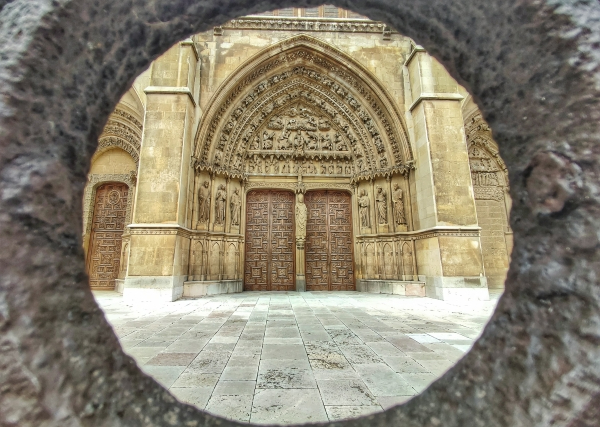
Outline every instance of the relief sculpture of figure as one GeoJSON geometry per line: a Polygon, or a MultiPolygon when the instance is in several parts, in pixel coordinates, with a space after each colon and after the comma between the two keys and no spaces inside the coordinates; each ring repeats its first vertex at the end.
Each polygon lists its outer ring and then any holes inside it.
{"type": "Polygon", "coordinates": [[[394,218],[397,225],[407,224],[406,223],[404,208],[403,196],[403,192],[398,183],[396,183],[394,187],[393,198],[394,214],[394,218]]]}
{"type": "Polygon", "coordinates": [[[231,226],[240,226],[241,199],[239,193],[239,189],[236,188],[233,193],[231,197],[230,203],[231,219],[231,226]]]}
{"type": "Polygon", "coordinates": [[[225,219],[226,192],[226,188],[222,183],[218,188],[215,198],[215,224],[223,224],[225,219]]]}
{"type": "Polygon", "coordinates": [[[307,208],[304,202],[304,196],[301,192],[298,196],[296,205],[295,209],[296,229],[296,239],[300,240],[304,240],[306,237],[307,212],[307,208]]]}
{"type": "Polygon", "coordinates": [[[370,226],[369,202],[369,198],[365,190],[363,189],[360,194],[358,201],[360,218],[361,222],[361,226],[365,228],[369,228],[370,226]]]}
{"type": "Polygon", "coordinates": [[[385,192],[379,185],[377,188],[376,201],[377,212],[378,224],[387,224],[387,196],[385,192]]]}
{"type": "Polygon", "coordinates": [[[198,220],[202,223],[209,221],[210,197],[209,182],[205,180],[203,184],[200,188],[198,193],[199,207],[198,220]]]}

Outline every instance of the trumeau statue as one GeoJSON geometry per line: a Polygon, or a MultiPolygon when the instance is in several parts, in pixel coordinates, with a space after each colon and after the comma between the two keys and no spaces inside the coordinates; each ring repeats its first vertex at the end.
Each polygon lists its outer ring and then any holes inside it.
{"type": "Polygon", "coordinates": [[[361,226],[365,228],[370,228],[370,220],[369,207],[370,205],[369,198],[365,190],[363,189],[360,194],[358,201],[361,226]]]}
{"type": "Polygon", "coordinates": [[[209,185],[210,185],[208,181],[204,181],[203,185],[200,188],[198,193],[199,207],[198,219],[201,223],[209,221],[210,203],[210,192],[209,185]]]}
{"type": "Polygon", "coordinates": [[[225,215],[226,193],[226,188],[222,183],[218,188],[215,198],[215,224],[223,224],[225,220],[225,215]]]}
{"type": "Polygon", "coordinates": [[[393,198],[394,214],[394,218],[397,225],[401,225],[406,224],[406,221],[404,209],[403,192],[399,184],[396,183],[394,187],[393,198]]]}
{"type": "Polygon", "coordinates": [[[296,205],[295,209],[296,229],[296,238],[302,240],[306,238],[307,211],[307,208],[304,202],[304,196],[301,192],[298,196],[296,205]]]}
{"type": "Polygon", "coordinates": [[[381,188],[383,187],[377,186],[377,193],[375,198],[376,202],[378,224],[387,224],[387,197],[386,192],[381,188]]]}
{"type": "Polygon", "coordinates": [[[231,221],[231,226],[240,226],[241,198],[239,194],[239,189],[236,188],[233,193],[231,197],[230,203],[231,221]]]}

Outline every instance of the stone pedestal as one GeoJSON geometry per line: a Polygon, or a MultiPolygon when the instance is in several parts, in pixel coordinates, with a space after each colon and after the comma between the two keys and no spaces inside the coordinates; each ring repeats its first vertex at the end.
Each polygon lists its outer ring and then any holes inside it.
{"type": "Polygon", "coordinates": [[[296,244],[296,291],[301,292],[306,292],[305,264],[305,239],[297,239],[296,244]]]}

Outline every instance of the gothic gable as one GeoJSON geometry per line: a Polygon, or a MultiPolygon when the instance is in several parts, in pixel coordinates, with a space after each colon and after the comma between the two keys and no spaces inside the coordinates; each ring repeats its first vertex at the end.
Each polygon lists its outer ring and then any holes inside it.
{"type": "Polygon", "coordinates": [[[201,124],[196,141],[195,166],[197,170],[206,170],[237,177],[258,173],[297,173],[311,174],[333,165],[342,174],[358,180],[407,171],[412,165],[412,155],[401,120],[387,95],[368,72],[348,58],[339,58],[344,54],[312,37],[300,35],[268,49],[232,75],[214,97],[201,124]],[[273,163],[275,158],[278,164],[276,172],[273,167],[267,172],[267,162],[273,163]]]}

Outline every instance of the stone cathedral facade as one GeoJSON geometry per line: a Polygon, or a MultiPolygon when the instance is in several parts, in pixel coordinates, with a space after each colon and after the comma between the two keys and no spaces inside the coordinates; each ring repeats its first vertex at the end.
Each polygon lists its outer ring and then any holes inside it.
{"type": "Polygon", "coordinates": [[[325,6],[312,9],[286,9],[259,16],[243,17],[179,43],[151,64],[122,99],[106,125],[92,163],[84,201],[84,246],[92,289],[117,289],[131,300],[174,300],[180,297],[243,291],[358,291],[432,297],[442,299],[488,299],[488,288],[503,288],[513,238],[507,221],[510,204],[506,169],[488,127],[470,97],[428,53],[407,38],[378,23],[337,8],[325,6]]]}

